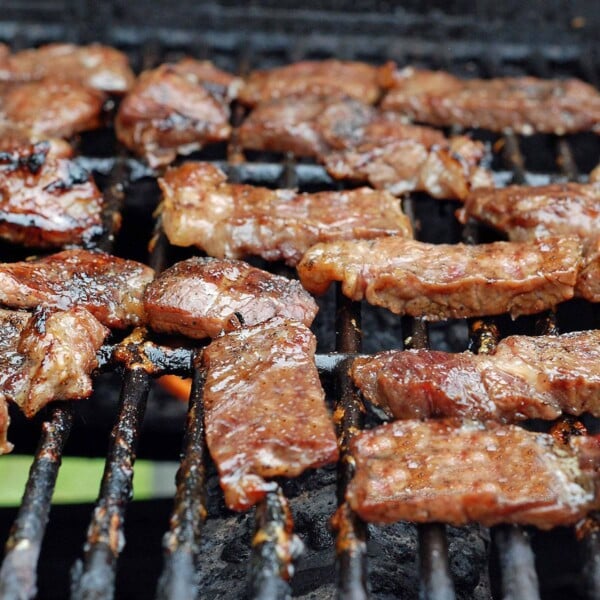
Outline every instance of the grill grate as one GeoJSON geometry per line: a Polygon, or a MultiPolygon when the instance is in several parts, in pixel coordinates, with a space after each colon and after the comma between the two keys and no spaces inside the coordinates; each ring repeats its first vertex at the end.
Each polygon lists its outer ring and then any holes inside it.
{"type": "MultiPolygon", "coordinates": [[[[172,350],[130,339],[107,350],[107,356],[125,358],[119,411],[112,434],[98,500],[89,527],[83,560],[74,565],[72,593],[74,598],[113,598],[118,560],[124,541],[125,510],[131,495],[133,467],[152,375],[168,372],[193,376],[174,506],[168,530],[163,539],[164,564],[158,586],[158,598],[194,598],[201,575],[201,536],[210,535],[205,524],[210,473],[204,439],[202,397],[203,372],[196,366],[198,355],[187,349],[172,350]],[[149,374],[142,366],[153,363],[149,374]]],[[[129,28],[116,28],[109,42],[129,48],[135,65],[146,68],[187,51],[196,56],[215,59],[220,66],[242,73],[254,67],[330,55],[378,61],[388,58],[485,76],[496,76],[516,70],[542,76],[551,76],[557,56],[554,45],[496,45],[496,52],[484,45],[456,42],[446,45],[400,38],[388,45],[359,37],[329,36],[302,38],[250,35],[224,39],[181,32],[168,40],[166,35],[134,37],[129,28]]],[[[73,405],[56,404],[44,425],[21,506],[6,547],[6,556],[0,572],[0,598],[34,598],[37,563],[61,458],[74,418],[73,405]]],[[[335,299],[335,353],[320,352],[316,361],[323,378],[335,380],[335,417],[342,454],[338,469],[338,503],[343,501],[345,487],[353,474],[346,447],[351,436],[365,425],[363,406],[347,375],[349,361],[367,342],[362,333],[368,314],[362,306],[343,297],[338,287],[335,299]]],[[[292,594],[288,576],[297,545],[289,529],[289,508],[284,489],[270,494],[256,510],[255,525],[261,543],[253,544],[249,564],[248,597],[277,598],[292,594]]],[[[598,142],[584,135],[558,140],[541,135],[525,142],[514,135],[504,135],[503,163],[494,172],[499,183],[543,181],[558,177],[579,178],[578,163],[592,168],[581,147],[598,151],[598,142]],[[522,146],[543,152],[550,176],[527,171],[531,153],[522,146]]],[[[226,168],[231,180],[314,190],[338,187],[320,166],[262,156],[253,161],[239,163],[239,151],[232,142],[215,156],[210,149],[198,155],[226,168]]],[[[343,598],[366,598],[375,583],[369,573],[369,528],[344,505],[337,515],[337,594],[343,598]]],[[[513,526],[492,529],[493,552],[498,555],[502,597],[540,598],[540,588],[528,531],[513,526]]],[[[104,189],[108,200],[106,223],[131,200],[126,190],[152,173],[116,146],[110,150],[96,147],[93,135],[82,141],[82,150],[92,149],[80,162],[109,177],[104,189]]],[[[445,526],[436,524],[418,527],[421,597],[443,600],[461,596],[451,577],[448,536],[445,526]]],[[[600,596],[600,532],[592,526],[582,540],[584,587],[587,598],[600,596]]],[[[415,224],[421,223],[423,236],[432,236],[427,226],[431,220],[449,216],[452,203],[428,202],[420,197],[407,197],[402,205],[415,224]]],[[[574,66],[571,72],[598,86],[597,65],[585,46],[565,46],[562,58],[574,66]]],[[[469,332],[475,348],[490,346],[504,326],[502,319],[471,322],[469,332]]],[[[435,332],[420,320],[402,319],[402,332],[412,347],[426,347],[435,332]]],[[[171,263],[173,250],[158,229],[149,263],[159,272],[171,263]]],[[[10,29],[11,41],[22,47],[41,41],[40,30],[10,29]]],[[[484,233],[471,221],[460,234],[473,244],[484,233]]],[[[111,232],[98,244],[105,249],[120,245],[111,232]]],[[[547,315],[546,330],[561,320],[561,315],[547,315]]],[[[316,597],[331,597],[326,584],[315,590],[316,597]]],[[[239,122],[245,112],[237,106],[232,120],[239,122]]],[[[416,590],[404,590],[408,597],[416,596],[416,590]]],[[[50,28],[45,35],[63,36],[50,28]]]]}

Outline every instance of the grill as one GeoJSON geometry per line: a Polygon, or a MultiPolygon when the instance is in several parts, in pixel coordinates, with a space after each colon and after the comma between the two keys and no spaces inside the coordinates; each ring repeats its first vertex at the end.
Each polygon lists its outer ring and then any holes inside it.
{"type": "MultiPolygon", "coordinates": [[[[353,473],[346,446],[353,431],[373,424],[346,373],[352,355],[395,347],[427,347],[457,351],[468,347],[486,352],[500,336],[516,333],[536,334],[599,327],[600,313],[592,306],[573,300],[554,313],[512,321],[507,317],[430,325],[347,300],[338,289],[319,301],[317,364],[335,416],[342,456],[336,469],[322,469],[285,482],[248,516],[226,512],[203,439],[202,371],[196,366],[202,349],[168,346],[159,339],[134,335],[103,349],[103,375],[98,377],[96,393],[86,405],[56,403],[31,424],[14,414],[11,438],[20,452],[32,449],[42,428],[19,512],[1,511],[1,539],[8,538],[0,578],[0,598],[62,597],[87,598],[135,597],[184,598],[200,597],[307,598],[457,598],[600,598],[600,531],[591,519],[577,532],[561,528],[548,533],[509,526],[488,530],[475,526],[457,529],[441,525],[368,527],[347,509],[341,512],[334,536],[327,525],[353,473]],[[63,454],[104,455],[107,435],[109,447],[97,502],[93,508],[74,506],[51,508],[51,498],[63,454]],[[175,500],[128,503],[132,492],[133,464],[137,454],[157,460],[176,458],[181,447],[175,500]],[[180,404],[165,401],[152,378],[169,372],[194,378],[186,417],[180,404]]],[[[127,51],[137,70],[189,53],[237,73],[303,59],[334,57],[442,68],[460,75],[485,77],[520,74],[581,77],[598,87],[600,59],[592,39],[599,17],[584,3],[533,3],[533,9],[519,7],[523,21],[510,26],[511,6],[479,3],[476,14],[468,15],[462,3],[429,3],[427,14],[418,11],[419,2],[398,10],[381,2],[335,3],[331,10],[319,9],[319,2],[305,2],[302,9],[288,9],[285,2],[261,2],[242,9],[228,3],[169,6],[169,13],[141,2],[96,4],[84,2],[8,3],[0,27],[0,37],[17,49],[55,40],[107,42],[127,51]]],[[[159,198],[154,173],[119,147],[109,130],[84,134],[79,141],[80,163],[94,171],[108,200],[109,211],[122,210],[124,227],[118,236],[107,235],[99,244],[117,254],[148,262],[159,271],[189,253],[171,248],[150,215],[159,198]],[[145,252],[152,237],[152,253],[145,252]]],[[[558,179],[577,179],[592,169],[600,155],[600,143],[594,135],[520,137],[473,131],[473,135],[499,148],[492,165],[498,183],[544,183],[558,179]]],[[[234,142],[198,152],[190,158],[213,161],[227,171],[230,180],[312,191],[342,188],[318,165],[263,153],[248,153],[242,163],[234,142]]],[[[452,215],[458,204],[415,194],[402,199],[422,241],[474,243],[494,239],[494,233],[472,222],[461,228],[452,215]]],[[[242,107],[233,108],[234,125],[244,117],[242,107]]],[[[5,257],[24,251],[2,247],[5,257]]],[[[595,432],[598,424],[589,418],[585,425],[595,432]]]]}

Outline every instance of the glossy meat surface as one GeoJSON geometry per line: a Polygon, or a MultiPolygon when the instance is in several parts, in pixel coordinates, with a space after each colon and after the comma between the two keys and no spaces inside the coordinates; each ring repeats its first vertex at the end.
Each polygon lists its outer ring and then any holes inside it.
{"type": "Polygon", "coordinates": [[[63,43],[53,43],[34,49],[29,49],[11,54],[6,46],[0,47],[0,81],[21,82],[35,81],[46,78],[76,81],[82,85],[108,93],[123,94],[133,85],[134,77],[126,55],[111,47],[95,44],[85,46],[63,43]]]}
{"type": "Polygon", "coordinates": [[[258,324],[277,316],[297,321],[309,327],[316,316],[318,308],[314,300],[302,287],[299,282],[266,272],[241,261],[234,260],[194,257],[176,264],[164,272],[148,286],[144,299],[144,304],[149,324],[155,331],[180,334],[194,338],[217,337],[220,333],[258,324]]]}
{"type": "Polygon", "coordinates": [[[472,521],[487,526],[503,523],[515,523],[547,529],[560,525],[573,524],[600,506],[598,483],[598,469],[600,465],[600,441],[596,436],[572,438],[569,444],[561,443],[548,434],[530,432],[515,426],[489,423],[486,428],[478,422],[452,419],[426,421],[412,420],[394,422],[362,433],[351,441],[351,451],[356,463],[356,474],[349,486],[347,497],[352,508],[366,521],[387,523],[402,520],[418,522],[442,522],[459,526],[472,521]]]}
{"type": "Polygon", "coordinates": [[[262,324],[227,334],[215,340],[203,352],[203,363],[207,370],[204,389],[205,423],[208,448],[217,467],[227,506],[235,510],[247,509],[264,497],[267,492],[276,488],[276,484],[267,480],[281,476],[293,478],[309,468],[315,468],[338,460],[338,450],[332,421],[324,402],[324,395],[314,361],[316,340],[308,328],[296,322],[276,318],[262,324]]]}
{"type": "Polygon", "coordinates": [[[227,183],[225,174],[213,165],[205,163],[188,163],[169,171],[158,181],[164,195],[161,207],[163,228],[170,242],[178,246],[196,245],[212,256],[222,258],[242,258],[248,255],[258,255],[267,260],[283,260],[290,265],[295,265],[307,249],[317,242],[342,239],[369,238],[393,235],[412,236],[412,230],[408,219],[401,210],[399,201],[390,194],[365,188],[341,192],[298,193],[293,190],[276,190],[248,185],[227,183]]]}
{"type": "Polygon", "coordinates": [[[576,79],[560,80],[544,80],[531,77],[462,80],[442,71],[416,70],[410,67],[396,74],[394,85],[382,101],[383,109],[397,111],[416,121],[439,126],[460,125],[469,128],[481,128],[499,132],[508,129],[527,135],[537,132],[561,135],[574,132],[592,130],[600,133],[600,93],[592,86],[576,79]]]}
{"type": "Polygon", "coordinates": [[[388,351],[354,361],[351,370],[352,379],[366,398],[395,418],[463,417],[481,420],[493,419],[508,422],[532,418],[555,419],[563,412],[577,416],[586,411],[600,417],[600,376],[597,372],[600,361],[600,330],[564,334],[559,336],[513,336],[503,339],[490,355],[478,355],[468,352],[456,354],[430,350],[388,351]]]}
{"type": "Polygon", "coordinates": [[[142,73],[132,90],[121,103],[115,124],[117,138],[129,148],[146,159],[152,167],[170,163],[180,154],[188,154],[208,144],[229,139],[231,133],[229,104],[236,92],[240,82],[235,77],[216,68],[209,61],[196,61],[192,59],[184,59],[176,64],[164,64],[156,69],[142,73]]]}
{"type": "Polygon", "coordinates": [[[306,253],[297,267],[301,282],[309,292],[323,294],[333,281],[341,281],[343,294],[354,300],[366,299],[370,304],[386,307],[394,313],[422,317],[431,320],[510,313],[514,317],[550,309],[573,296],[581,259],[581,246],[575,238],[558,239],[554,238],[531,242],[500,242],[476,245],[436,245],[393,237],[370,240],[356,240],[317,244],[306,253]]]}
{"type": "Polygon", "coordinates": [[[279,98],[295,95],[318,95],[336,98],[347,97],[354,98],[369,104],[374,104],[379,98],[383,89],[392,84],[394,66],[392,62],[379,67],[360,62],[331,60],[319,61],[304,61],[268,70],[253,71],[247,79],[240,91],[238,98],[241,103],[251,106],[279,98]]]}
{"type": "Polygon", "coordinates": [[[103,197],[90,174],[70,159],[56,157],[50,154],[51,144],[44,142],[35,145],[22,147],[12,152],[0,152],[0,237],[19,244],[36,247],[58,247],[68,244],[87,245],[103,231],[102,218],[103,197]]]}
{"type": "Polygon", "coordinates": [[[143,292],[154,276],[153,270],[143,264],[102,253],[82,250],[67,250],[37,260],[0,264],[0,304],[12,308],[34,308],[42,306],[64,309],[77,306],[87,309],[102,323],[110,327],[122,328],[143,323],[145,319],[143,307],[143,292]]]}
{"type": "Polygon", "coordinates": [[[575,294],[589,301],[596,303],[600,302],[600,237],[597,237],[588,243],[585,250],[583,265],[578,278],[575,294]]]}

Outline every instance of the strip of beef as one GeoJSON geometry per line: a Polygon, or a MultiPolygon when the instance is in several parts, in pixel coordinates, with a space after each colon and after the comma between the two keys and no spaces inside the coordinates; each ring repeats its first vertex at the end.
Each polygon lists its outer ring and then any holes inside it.
{"type": "Polygon", "coordinates": [[[239,94],[238,100],[245,105],[252,106],[275,99],[299,94],[327,96],[336,98],[345,97],[354,98],[373,105],[379,98],[383,89],[390,87],[394,80],[394,63],[388,63],[378,67],[364,63],[331,59],[320,61],[304,61],[268,70],[253,71],[247,79],[239,94]]]}
{"type": "Polygon", "coordinates": [[[479,422],[456,419],[440,419],[427,421],[411,420],[394,422],[359,434],[351,441],[351,451],[356,463],[356,473],[348,488],[347,497],[351,507],[365,520],[382,523],[403,520],[418,522],[443,522],[459,526],[472,521],[488,526],[504,523],[532,525],[545,529],[574,523],[599,507],[598,470],[600,466],[600,438],[593,436],[574,437],[566,444],[547,434],[530,432],[516,426],[490,423],[485,427],[479,422]]]}
{"type": "Polygon", "coordinates": [[[514,317],[550,309],[573,296],[581,259],[581,246],[576,238],[553,238],[530,242],[500,242],[476,245],[437,245],[393,237],[370,240],[357,240],[318,244],[308,250],[297,267],[301,282],[309,292],[323,294],[333,281],[341,281],[343,294],[354,300],[366,299],[370,304],[385,307],[395,313],[435,320],[499,314],[508,312],[514,317]]]}
{"type": "Polygon", "coordinates": [[[332,422],[324,402],[324,395],[314,361],[316,341],[309,329],[300,323],[275,318],[260,325],[226,334],[212,342],[203,352],[203,363],[207,370],[204,391],[205,423],[208,448],[217,466],[227,506],[236,510],[247,509],[264,497],[267,492],[276,488],[276,484],[265,480],[280,476],[293,477],[310,468],[314,468],[337,461],[338,449],[332,422]]]}
{"type": "Polygon", "coordinates": [[[596,237],[595,239],[587,244],[585,251],[583,265],[578,278],[575,294],[591,302],[600,303],[600,237],[596,237]]]}
{"type": "Polygon", "coordinates": [[[132,90],[122,102],[115,123],[115,128],[118,139],[129,148],[143,157],[154,167],[172,162],[178,154],[188,154],[208,144],[229,139],[231,133],[229,104],[237,92],[240,82],[237,78],[216,68],[209,61],[196,61],[192,59],[184,59],[175,64],[165,64],[153,70],[142,73],[132,90]]]}
{"type": "Polygon", "coordinates": [[[600,364],[600,331],[595,330],[552,336],[513,336],[503,339],[490,355],[479,355],[468,352],[458,354],[429,350],[389,351],[354,360],[351,370],[352,378],[365,397],[393,418],[463,417],[481,420],[493,419],[508,422],[532,418],[555,419],[563,412],[577,416],[586,411],[600,417],[600,374],[596,374],[596,365],[600,364]]]}
{"type": "Polygon", "coordinates": [[[51,143],[41,142],[35,145],[22,147],[16,151],[0,153],[0,237],[26,246],[43,247],[62,246],[66,244],[88,244],[103,231],[102,218],[103,197],[90,174],[70,159],[56,157],[50,154],[51,143]]]}
{"type": "Polygon", "coordinates": [[[12,54],[5,45],[0,45],[0,81],[19,82],[35,81],[47,78],[55,80],[73,80],[84,86],[109,93],[122,94],[129,90],[135,79],[125,54],[111,47],[95,44],[80,46],[64,43],[53,43],[34,49],[28,49],[12,54]]]}
{"type": "Polygon", "coordinates": [[[25,83],[0,86],[0,134],[12,136],[17,132],[31,142],[41,141],[50,138],[68,138],[80,132],[97,128],[102,124],[102,110],[106,98],[102,93],[74,81],[54,79],[46,79],[25,83]]]}
{"type": "Polygon", "coordinates": [[[7,434],[8,428],[10,424],[10,417],[8,411],[8,407],[6,402],[4,399],[0,399],[0,455],[5,454],[11,452],[14,446],[8,441],[7,434]]]}
{"type": "Polygon", "coordinates": [[[463,80],[441,71],[417,70],[409,67],[397,73],[394,85],[382,101],[383,109],[397,111],[416,121],[439,126],[459,125],[469,128],[481,128],[499,132],[508,129],[527,135],[537,132],[561,135],[574,132],[592,130],[600,133],[600,94],[594,87],[576,79],[560,80],[546,80],[530,77],[463,80]]]}
{"type": "Polygon", "coordinates": [[[158,181],[164,195],[161,207],[163,228],[171,243],[178,246],[196,245],[212,256],[222,258],[242,258],[248,255],[258,255],[267,260],[283,260],[290,265],[295,265],[307,249],[317,242],[342,239],[369,238],[392,235],[412,236],[409,220],[402,212],[398,200],[388,193],[367,188],[340,192],[298,193],[293,190],[276,190],[248,185],[227,183],[225,173],[209,163],[188,163],[169,171],[158,181]]]}
{"type": "Polygon", "coordinates": [[[297,321],[309,327],[315,318],[318,308],[314,300],[302,287],[299,282],[261,270],[241,261],[222,259],[194,257],[178,263],[165,271],[148,286],[144,298],[144,305],[150,326],[156,331],[181,334],[193,338],[216,337],[223,332],[232,331],[241,327],[259,324],[277,316],[297,321]]]}
{"type": "Polygon", "coordinates": [[[374,187],[398,194],[414,190],[425,191],[436,197],[463,199],[472,188],[493,184],[491,173],[479,166],[485,156],[485,145],[462,136],[448,139],[439,130],[407,124],[395,113],[381,113],[372,107],[350,98],[335,99],[325,96],[296,96],[270,101],[255,108],[239,129],[239,141],[243,148],[281,152],[292,152],[297,155],[318,157],[334,178],[370,182],[374,187]]]}
{"type": "Polygon", "coordinates": [[[32,308],[43,306],[64,309],[77,306],[87,309],[102,323],[110,327],[122,328],[143,323],[145,319],[143,304],[143,292],[154,276],[153,270],[143,264],[102,253],[83,250],[66,250],[37,260],[0,264],[0,304],[12,308],[32,308]]]}

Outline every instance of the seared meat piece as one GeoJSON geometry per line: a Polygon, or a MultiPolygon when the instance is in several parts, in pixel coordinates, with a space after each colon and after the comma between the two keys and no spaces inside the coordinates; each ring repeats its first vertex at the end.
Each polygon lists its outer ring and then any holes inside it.
{"type": "Polygon", "coordinates": [[[395,65],[390,63],[377,67],[365,63],[330,59],[321,61],[303,61],[277,68],[252,72],[241,89],[238,98],[245,105],[252,106],[275,99],[299,94],[327,96],[336,98],[345,97],[354,98],[373,105],[379,98],[382,90],[392,85],[395,65]]]}
{"type": "Polygon", "coordinates": [[[28,83],[4,86],[0,90],[0,134],[14,135],[15,131],[28,140],[34,142],[56,137],[68,138],[79,132],[97,128],[101,125],[101,115],[105,98],[104,94],[73,81],[63,81],[56,79],[46,79],[28,83]]]}
{"type": "Polygon", "coordinates": [[[70,160],[49,155],[52,146],[47,142],[41,142],[35,145],[22,147],[12,152],[0,152],[0,237],[28,246],[41,247],[61,246],[67,244],[86,244],[103,231],[101,214],[103,203],[103,197],[89,173],[70,160]]]}
{"type": "MultiPolygon", "coordinates": [[[[589,301],[596,303],[600,302],[600,237],[597,237],[586,245],[583,264],[581,271],[578,278],[575,294],[589,301]]],[[[596,234],[600,236],[600,229],[596,234]]]]}
{"type": "Polygon", "coordinates": [[[367,181],[375,187],[399,194],[414,190],[425,191],[436,197],[451,198],[464,198],[471,188],[494,184],[491,174],[479,166],[485,155],[485,145],[463,137],[446,138],[443,133],[431,128],[408,125],[393,113],[380,113],[372,107],[353,99],[334,99],[324,96],[296,96],[270,101],[255,108],[239,130],[239,141],[243,148],[281,152],[290,151],[299,156],[317,156],[334,178],[367,181]]]}
{"type": "Polygon", "coordinates": [[[589,179],[590,183],[600,183],[600,164],[599,164],[590,172],[589,179]]]}
{"type": "Polygon", "coordinates": [[[226,175],[213,165],[205,163],[188,163],[169,171],[158,181],[163,193],[163,201],[161,205],[163,228],[171,243],[178,246],[196,245],[214,257],[241,258],[247,255],[258,255],[267,260],[284,260],[290,265],[295,265],[309,247],[320,241],[374,237],[394,235],[412,236],[409,220],[402,212],[398,200],[385,192],[365,188],[349,191],[300,194],[292,190],[276,190],[248,185],[226,183],[226,175]]]}
{"type": "Polygon", "coordinates": [[[469,128],[476,127],[500,132],[507,129],[527,135],[537,132],[561,135],[581,131],[592,130],[600,133],[600,94],[594,87],[576,79],[562,80],[544,80],[531,77],[462,80],[447,73],[406,68],[397,73],[394,85],[382,101],[382,107],[387,110],[395,110],[416,121],[439,126],[460,125],[469,128]]]}
{"type": "Polygon", "coordinates": [[[81,46],[64,43],[53,43],[34,49],[30,49],[11,54],[6,46],[0,47],[0,81],[20,82],[37,81],[45,78],[76,81],[82,85],[108,93],[123,94],[132,86],[134,79],[127,57],[116,49],[96,44],[81,46]]]}
{"type": "Polygon", "coordinates": [[[34,308],[38,306],[54,307],[62,309],[75,306],[86,308],[101,322],[110,327],[122,328],[139,324],[145,321],[142,298],[145,288],[153,278],[154,271],[143,264],[102,253],[83,250],[67,250],[37,260],[0,264],[0,304],[13,308],[34,308]]]}
{"type": "Polygon", "coordinates": [[[115,128],[118,139],[129,148],[144,157],[153,167],[170,163],[180,154],[188,154],[210,143],[227,140],[231,133],[229,103],[236,93],[240,82],[235,77],[216,68],[209,61],[201,62],[190,59],[185,59],[175,64],[165,64],[153,70],[142,73],[133,89],[122,102],[115,123],[115,128]]]}
{"type": "Polygon", "coordinates": [[[149,285],[144,296],[144,306],[150,326],[156,331],[168,333],[177,333],[193,338],[216,337],[223,332],[231,331],[246,326],[256,325],[277,316],[301,322],[309,327],[315,318],[318,308],[314,300],[302,287],[299,282],[266,272],[241,261],[222,259],[194,257],[179,263],[168,269],[149,285]]]}
{"type": "Polygon", "coordinates": [[[342,281],[342,293],[354,300],[366,299],[370,304],[386,307],[393,312],[434,320],[509,313],[514,317],[549,309],[573,296],[581,257],[581,246],[575,238],[558,239],[554,238],[531,242],[501,242],[477,245],[436,245],[393,237],[370,240],[357,240],[318,244],[305,253],[297,268],[302,284],[310,293],[323,294],[333,281],[342,281]]]}
{"type": "Polygon", "coordinates": [[[264,480],[280,476],[293,477],[310,468],[315,468],[338,460],[338,450],[332,422],[324,402],[324,395],[314,361],[316,341],[309,329],[300,323],[275,318],[260,325],[226,334],[212,342],[203,352],[203,363],[207,370],[204,394],[206,436],[209,450],[217,466],[227,506],[236,510],[247,509],[264,497],[268,491],[276,489],[276,484],[264,480]]]}
{"type": "Polygon", "coordinates": [[[465,198],[464,206],[456,213],[462,223],[466,223],[469,217],[473,217],[508,234],[510,240],[528,240],[551,236],[578,236],[584,243],[600,235],[600,184],[555,183],[542,186],[523,186],[515,185],[500,189],[486,188],[474,191],[465,198]]]}
{"type": "Polygon", "coordinates": [[[420,522],[443,522],[459,526],[469,522],[478,522],[488,526],[503,523],[533,525],[543,529],[575,523],[590,511],[599,507],[598,472],[600,465],[600,438],[589,436],[572,438],[569,443],[562,443],[548,434],[530,432],[516,426],[490,423],[485,428],[481,423],[456,419],[398,421],[361,433],[351,441],[351,452],[356,462],[356,473],[348,488],[347,497],[352,508],[366,521],[391,522],[401,520],[420,522]]]}
{"type": "Polygon", "coordinates": [[[92,390],[90,374],[97,366],[96,354],[108,332],[87,310],[75,307],[66,311],[42,309],[33,314],[22,311],[0,310],[0,454],[10,452],[12,445],[6,441],[6,433],[9,423],[6,401],[10,400],[18,404],[26,415],[30,417],[51,401],[81,398],[89,396],[92,390]]]}
{"type": "Polygon", "coordinates": [[[575,415],[587,412],[600,417],[600,374],[596,374],[596,365],[600,364],[600,331],[595,330],[552,336],[513,336],[503,339],[491,355],[478,355],[467,352],[457,354],[428,350],[390,351],[355,360],[351,369],[352,378],[367,399],[395,418],[464,417],[481,420],[494,419],[508,422],[532,418],[555,419],[563,412],[575,415]]]}

